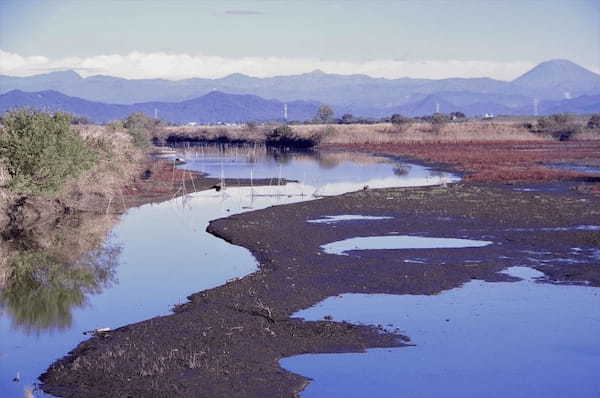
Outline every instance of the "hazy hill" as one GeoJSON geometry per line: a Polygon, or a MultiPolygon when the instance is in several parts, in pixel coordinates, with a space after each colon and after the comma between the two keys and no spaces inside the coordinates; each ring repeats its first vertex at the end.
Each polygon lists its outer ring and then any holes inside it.
{"type": "Polygon", "coordinates": [[[59,111],[69,112],[78,115],[85,116],[94,121],[99,122],[105,122],[124,118],[131,113],[130,106],[124,105],[105,104],[68,96],[54,90],[49,90],[38,92],[26,92],[19,90],[13,90],[0,96],[0,114],[14,108],[30,108],[54,112],[59,111]]]}
{"type": "MultiPolygon", "coordinates": [[[[14,90],[0,96],[0,115],[11,108],[26,107],[51,111],[63,111],[87,117],[96,122],[102,123],[118,119],[122,119],[134,112],[143,112],[149,115],[157,113],[159,117],[174,123],[182,123],[195,122],[201,123],[226,122],[244,122],[250,120],[262,121],[283,119],[283,105],[281,101],[264,99],[253,95],[236,95],[214,92],[195,99],[176,103],[155,102],[139,103],[130,105],[110,104],[88,101],[80,98],[68,96],[53,90],[32,93],[14,90]]],[[[314,102],[300,101],[288,102],[288,119],[293,120],[303,120],[313,118],[320,104],[314,102]]]]}
{"type": "MultiPolygon", "coordinates": [[[[95,102],[68,96],[53,90],[30,93],[16,90],[0,95],[0,115],[11,108],[26,107],[51,111],[63,111],[87,117],[95,122],[101,123],[124,118],[134,112],[143,112],[151,116],[157,113],[160,118],[176,123],[196,122],[200,123],[260,121],[282,120],[284,102],[276,100],[268,100],[252,95],[238,95],[215,92],[190,100],[172,103],[164,102],[149,102],[126,105],[95,102]]],[[[422,99],[398,106],[378,108],[374,107],[364,107],[360,110],[344,107],[336,108],[338,117],[347,112],[354,112],[355,116],[380,118],[390,116],[395,113],[411,116],[430,115],[438,110],[445,113],[460,111],[471,117],[488,113],[510,115],[533,114],[533,104],[528,104],[518,107],[509,107],[485,100],[485,95],[480,102],[459,105],[446,100],[449,95],[444,96],[430,95],[422,99]]],[[[578,113],[589,113],[600,112],[600,95],[595,95],[563,100],[545,101],[540,102],[538,108],[539,114],[546,114],[563,112],[578,113]]],[[[315,114],[321,103],[308,101],[288,101],[288,120],[310,120],[315,114]]]]}
{"type": "MultiPolygon", "coordinates": [[[[201,97],[176,103],[152,102],[134,104],[129,106],[136,111],[141,111],[152,116],[156,108],[159,117],[169,121],[178,123],[197,122],[201,123],[226,122],[243,122],[251,120],[262,121],[283,119],[284,102],[276,100],[269,100],[253,95],[241,95],[229,94],[215,91],[201,97]]],[[[288,115],[288,120],[303,120],[310,119],[316,114],[319,104],[315,102],[303,101],[292,101],[287,103],[288,115]]]]}
{"type": "Polygon", "coordinates": [[[392,108],[421,101],[432,94],[459,107],[480,103],[490,103],[512,108],[523,107],[537,97],[540,101],[564,99],[569,96],[573,98],[582,95],[600,94],[600,76],[569,61],[555,60],[543,63],[511,82],[485,78],[415,79],[407,78],[393,79],[375,78],[364,75],[341,75],[325,73],[319,70],[298,75],[258,78],[237,73],[218,79],[206,79],[196,78],[173,81],[161,79],[126,79],[100,75],[83,78],[73,71],[57,72],[28,77],[0,76],[0,94],[16,89],[33,92],[48,90],[55,90],[74,97],[107,103],[131,105],[142,102],[178,102],[194,99],[215,91],[233,94],[250,94],[265,98],[275,98],[282,101],[307,100],[330,104],[337,109],[345,109],[357,114],[363,114],[371,109],[381,109],[392,108]]]}

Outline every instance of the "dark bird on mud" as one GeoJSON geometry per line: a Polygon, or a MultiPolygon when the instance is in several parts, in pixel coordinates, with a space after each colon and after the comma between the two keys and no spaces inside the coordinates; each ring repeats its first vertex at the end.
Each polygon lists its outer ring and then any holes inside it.
{"type": "Polygon", "coordinates": [[[151,178],[153,174],[151,170],[147,169],[148,170],[145,170],[141,177],[143,180],[147,180],[151,178]]]}

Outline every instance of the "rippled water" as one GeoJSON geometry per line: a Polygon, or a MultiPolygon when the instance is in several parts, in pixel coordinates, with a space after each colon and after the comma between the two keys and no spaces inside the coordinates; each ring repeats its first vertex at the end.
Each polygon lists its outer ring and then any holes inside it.
{"type": "MultiPolygon", "coordinates": [[[[177,154],[189,160],[184,168],[206,172],[215,177],[234,178],[272,178],[269,186],[204,191],[158,204],[142,206],[128,211],[121,219],[84,215],[60,228],[34,232],[26,249],[10,251],[10,260],[19,265],[19,278],[10,280],[0,294],[0,397],[19,397],[53,361],[63,356],[85,338],[83,331],[106,327],[113,328],[159,315],[168,314],[172,305],[186,301],[186,295],[223,284],[230,278],[243,276],[257,269],[255,259],[246,249],[231,245],[204,232],[210,220],[245,211],[359,189],[365,187],[427,185],[450,182],[457,179],[449,174],[435,172],[422,167],[368,156],[343,153],[315,154],[269,154],[264,149],[231,147],[225,151],[209,147],[200,147],[177,154]],[[281,179],[292,179],[300,182],[280,186],[281,179]],[[20,382],[10,381],[19,373],[20,382]]],[[[46,396],[39,391],[36,396],[46,396]]]]}

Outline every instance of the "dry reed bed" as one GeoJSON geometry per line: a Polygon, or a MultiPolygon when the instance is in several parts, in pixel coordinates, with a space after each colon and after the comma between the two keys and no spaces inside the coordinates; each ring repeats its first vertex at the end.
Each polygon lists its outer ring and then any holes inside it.
{"type": "Polygon", "coordinates": [[[131,137],[124,131],[114,131],[104,126],[87,125],[77,128],[78,132],[99,155],[96,165],[92,169],[66,184],[64,191],[63,202],[70,207],[82,210],[97,210],[97,201],[101,200],[107,203],[117,200],[123,195],[123,189],[135,179],[141,172],[140,164],[144,158],[144,152],[133,145],[131,137]]]}
{"type": "Polygon", "coordinates": [[[216,126],[210,125],[206,126],[189,126],[165,127],[158,132],[157,138],[165,140],[170,136],[180,136],[189,139],[201,139],[214,140],[220,137],[226,137],[232,141],[264,142],[266,132],[270,131],[276,126],[258,126],[251,129],[245,125],[216,126]]]}
{"type": "Polygon", "coordinates": [[[383,123],[371,125],[315,125],[293,126],[294,130],[301,135],[323,131],[323,144],[382,144],[402,142],[473,141],[504,141],[508,140],[527,141],[539,141],[548,140],[548,138],[531,133],[519,123],[509,122],[476,122],[448,123],[436,126],[425,122],[418,122],[403,126],[396,126],[389,123],[383,123]]]}
{"type": "MultiPolygon", "coordinates": [[[[316,135],[320,136],[323,144],[379,144],[412,141],[420,142],[425,141],[500,141],[512,140],[523,141],[542,141],[550,138],[529,132],[522,123],[511,121],[475,121],[473,122],[455,122],[436,125],[426,122],[416,122],[403,126],[397,126],[390,123],[337,125],[328,124],[290,125],[291,129],[299,136],[304,138],[316,135]]],[[[231,141],[241,141],[261,143],[265,142],[265,134],[274,129],[277,125],[263,125],[252,128],[242,125],[230,126],[199,126],[167,127],[160,131],[158,137],[163,140],[172,135],[190,139],[213,140],[220,138],[225,138],[231,141]]]]}

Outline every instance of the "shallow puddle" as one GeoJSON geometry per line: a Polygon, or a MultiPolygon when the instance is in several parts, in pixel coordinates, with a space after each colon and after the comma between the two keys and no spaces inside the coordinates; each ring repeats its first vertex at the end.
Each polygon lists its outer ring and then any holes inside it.
{"type": "Polygon", "coordinates": [[[378,220],[392,219],[392,217],[380,216],[351,215],[340,215],[336,216],[326,216],[320,219],[306,220],[310,223],[323,224],[332,224],[345,221],[378,220]]]}
{"type": "Polygon", "coordinates": [[[421,249],[452,248],[462,248],[483,247],[491,244],[492,242],[486,241],[451,238],[427,237],[400,235],[394,235],[391,236],[356,237],[326,244],[321,246],[324,252],[329,254],[348,255],[348,252],[357,250],[421,249]]]}
{"type": "MultiPolygon", "coordinates": [[[[22,289],[14,283],[0,292],[0,397],[20,397],[53,362],[66,354],[85,338],[82,332],[106,327],[114,328],[153,317],[170,313],[172,305],[185,302],[189,294],[221,285],[231,278],[241,277],[255,271],[257,266],[255,259],[247,250],[230,244],[205,232],[210,220],[246,211],[282,204],[314,199],[323,195],[389,184],[393,186],[432,185],[456,180],[449,174],[434,172],[426,168],[363,155],[341,154],[271,154],[255,148],[218,148],[202,147],[177,154],[189,162],[181,168],[206,172],[217,178],[271,178],[269,186],[203,191],[158,204],[142,206],[128,211],[113,229],[114,219],[107,223],[107,231],[113,228],[109,239],[96,249],[100,253],[111,253],[110,259],[95,256],[95,251],[85,254],[90,260],[83,263],[66,253],[73,266],[58,268],[78,271],[55,274],[57,283],[44,279],[40,286],[34,274],[28,276],[39,293],[33,306],[29,296],[33,288],[22,289]],[[85,283],[80,286],[72,278],[78,274],[85,283]],[[282,179],[299,180],[283,186],[282,179]],[[53,299],[51,305],[43,299],[45,294],[53,299]],[[20,381],[12,383],[18,372],[20,381]],[[67,295],[63,294],[65,286],[69,287],[67,295]]],[[[78,230],[68,234],[77,243],[78,230]]],[[[35,397],[49,396],[36,390],[35,397]]]]}
{"type": "Polygon", "coordinates": [[[553,164],[549,164],[548,167],[561,170],[567,170],[577,172],[595,174],[600,174],[600,167],[596,166],[588,165],[568,164],[562,163],[555,163],[553,164]]]}
{"type": "Polygon", "coordinates": [[[518,282],[489,283],[477,280],[434,296],[412,295],[377,295],[347,294],[330,298],[311,308],[294,314],[308,320],[321,320],[326,316],[355,323],[382,325],[408,335],[415,346],[392,349],[371,349],[367,353],[306,355],[283,359],[281,363],[286,369],[313,379],[301,396],[305,398],[331,396],[358,397],[372,396],[384,397],[598,397],[600,393],[600,380],[597,376],[600,362],[600,289],[590,287],[546,285],[534,281],[543,274],[528,268],[514,267],[507,273],[525,279],[518,282]]]}

